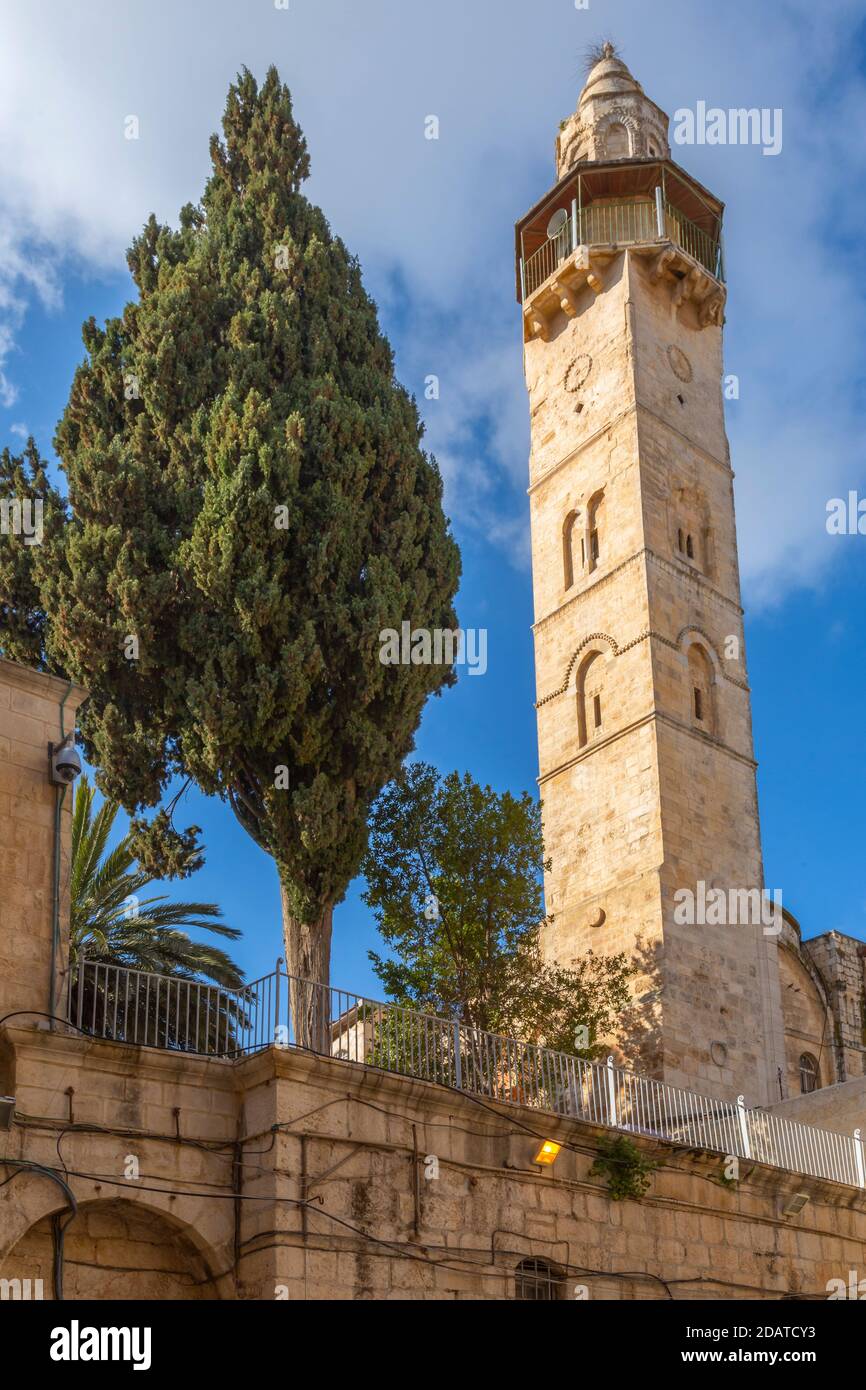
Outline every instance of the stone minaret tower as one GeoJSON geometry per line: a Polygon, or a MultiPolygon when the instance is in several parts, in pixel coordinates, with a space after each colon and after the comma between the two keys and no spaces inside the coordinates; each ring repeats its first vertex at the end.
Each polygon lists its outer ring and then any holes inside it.
{"type": "Polygon", "coordinates": [[[616,1040],[628,1062],[669,1082],[757,1105],[778,1099],[777,1068],[784,1059],[775,924],[759,900],[763,874],[739,580],[731,465],[723,412],[722,324],[725,299],[721,238],[722,204],[670,159],[667,119],[608,45],[556,141],[557,183],[517,226],[518,293],[523,309],[526,378],[531,412],[530,482],[540,783],[548,855],[546,956],[566,966],[585,953],[627,952],[639,964],[633,1015],[616,1040]]]}

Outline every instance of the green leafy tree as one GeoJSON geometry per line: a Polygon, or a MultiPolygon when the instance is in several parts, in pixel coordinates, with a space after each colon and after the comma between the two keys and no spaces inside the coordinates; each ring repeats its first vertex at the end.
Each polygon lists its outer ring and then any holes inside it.
{"type": "Polygon", "coordinates": [[[40,596],[38,560],[43,546],[52,547],[63,532],[66,520],[66,508],[63,498],[49,482],[45,466],[31,436],[22,452],[16,455],[5,447],[0,455],[0,656],[41,669],[45,664],[45,643],[47,619],[40,596]]]}
{"type": "MultiPolygon", "coordinates": [[[[240,931],[223,923],[217,904],[173,901],[164,896],[146,895],[154,877],[136,864],[130,835],[123,837],[111,851],[107,847],[120,807],[106,800],[94,814],[94,790],[85,775],[77,785],[72,816],[70,896],[70,964],[82,995],[82,1018],[91,1019],[95,1002],[99,1021],[111,1016],[119,979],[113,972],[85,968],[105,965],[150,972],[184,981],[210,980],[230,991],[243,987],[243,973],[226,952],[210,943],[193,941],[182,927],[203,930],[230,939],[238,939],[240,931]]],[[[153,1036],[175,1038],[177,991],[172,997],[167,990],[161,997],[155,991],[144,1006],[145,992],[135,991],[133,998],[149,1010],[153,1036]]],[[[207,1027],[217,1036],[222,1022],[230,1033],[243,1010],[222,996],[207,1027]]]]}
{"type": "Polygon", "coordinates": [[[588,953],[573,970],[545,964],[538,945],[544,914],[542,871],[545,865],[539,804],[527,794],[517,797],[478,785],[469,774],[440,776],[433,767],[420,762],[407,766],[401,777],[385,788],[372,810],[370,843],[361,868],[367,880],[365,900],[373,909],[391,958],[370,953],[374,968],[390,997],[402,1005],[445,1015],[459,1007],[463,1024],[590,1057],[601,1054],[601,1040],[628,1004],[631,969],[624,953],[606,958],[588,953]]]}
{"type": "MultiPolygon", "coordinates": [[[[183,207],[177,231],[149,220],[127,256],[138,297],[102,329],[91,319],[82,330],[88,357],[78,369],[55,443],[68,478],[72,512],[61,553],[42,566],[42,598],[52,613],[48,656],[90,689],[80,728],[101,789],[131,812],[138,859],[152,872],[182,874],[197,866],[196,827],[177,831],[162,798],[173,778],[182,777],[227,800],[241,824],[277,864],[282,897],[286,957],[291,974],[327,981],[332,912],[361,863],[370,805],[410,749],[426,697],[454,679],[447,665],[382,665],[379,634],[407,619],[425,628],[452,628],[460,558],[442,510],[440,472],[421,447],[422,428],[415,404],[395,380],[393,358],[355,260],[300,189],[310,170],[305,140],[293,116],[290,94],[272,68],[260,90],[246,69],[229,91],[221,138],[211,139],[212,172],[199,205],[183,207]]],[[[312,1022],[296,1017],[301,1041],[312,1022]]]]}

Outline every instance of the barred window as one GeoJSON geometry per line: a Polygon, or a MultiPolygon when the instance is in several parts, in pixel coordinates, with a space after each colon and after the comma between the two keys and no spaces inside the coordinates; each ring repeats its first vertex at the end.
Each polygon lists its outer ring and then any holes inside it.
{"type": "Polygon", "coordinates": [[[561,1274],[544,1259],[526,1259],[517,1266],[515,1273],[515,1299],[523,1301],[554,1301],[564,1297],[565,1282],[561,1274]]]}

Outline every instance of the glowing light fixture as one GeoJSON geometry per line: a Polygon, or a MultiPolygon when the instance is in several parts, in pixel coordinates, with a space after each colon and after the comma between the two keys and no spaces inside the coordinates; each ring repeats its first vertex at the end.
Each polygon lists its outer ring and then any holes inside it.
{"type": "Polygon", "coordinates": [[[554,1141],[546,1140],[541,1145],[535,1155],[533,1160],[536,1164],[545,1165],[552,1165],[555,1161],[561,1149],[561,1145],[554,1141]]]}

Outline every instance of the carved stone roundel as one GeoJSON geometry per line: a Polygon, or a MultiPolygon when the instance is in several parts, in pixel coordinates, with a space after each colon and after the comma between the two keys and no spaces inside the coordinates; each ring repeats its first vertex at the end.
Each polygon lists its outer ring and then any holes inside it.
{"type": "Polygon", "coordinates": [[[670,345],[667,350],[667,355],[670,367],[676,377],[685,384],[691,382],[693,378],[693,371],[691,363],[686,354],[677,345],[670,345]]]}
{"type": "Polygon", "coordinates": [[[584,385],[588,378],[592,368],[592,358],[587,354],[579,354],[572,361],[567,368],[564,379],[564,388],[570,392],[576,392],[584,385]]]}

